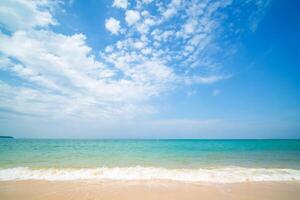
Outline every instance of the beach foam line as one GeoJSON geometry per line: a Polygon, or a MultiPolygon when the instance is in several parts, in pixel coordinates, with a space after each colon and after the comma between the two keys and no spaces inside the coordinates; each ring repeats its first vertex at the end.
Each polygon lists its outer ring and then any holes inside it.
{"type": "Polygon", "coordinates": [[[104,167],[100,168],[92,168],[72,169],[60,168],[38,169],[32,169],[25,167],[10,168],[4,169],[0,169],[0,181],[27,180],[38,180],[61,181],[88,180],[166,180],[190,182],[230,183],[252,182],[271,181],[300,181],[300,170],[290,169],[278,169],[256,168],[226,167],[228,168],[200,169],[172,169],[135,166],[137,167],[117,168],[119,167],[109,168],[104,167]]]}

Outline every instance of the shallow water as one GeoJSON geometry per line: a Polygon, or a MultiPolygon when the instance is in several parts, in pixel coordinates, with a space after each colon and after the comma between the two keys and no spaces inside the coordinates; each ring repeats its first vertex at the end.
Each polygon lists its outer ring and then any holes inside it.
{"type": "Polygon", "coordinates": [[[0,168],[15,167],[33,167],[37,168],[60,167],[115,167],[144,166],[174,168],[222,167],[227,166],[256,167],[283,168],[287,168],[300,169],[300,140],[80,140],[58,139],[0,139],[0,168]]]}
{"type": "Polygon", "coordinates": [[[59,139],[0,139],[0,180],[29,179],[52,179],[56,180],[87,179],[170,179],[188,181],[212,181],[227,182],[231,180],[235,182],[241,182],[249,180],[257,181],[270,180],[300,180],[300,140],[81,140],[59,139]]]}

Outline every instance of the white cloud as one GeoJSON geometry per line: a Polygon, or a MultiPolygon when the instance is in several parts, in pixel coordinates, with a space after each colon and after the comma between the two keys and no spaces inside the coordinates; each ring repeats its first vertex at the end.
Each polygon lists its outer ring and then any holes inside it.
{"type": "MultiPolygon", "coordinates": [[[[67,116],[84,118],[108,119],[120,117],[133,117],[140,114],[154,113],[158,110],[151,105],[151,99],[168,93],[179,87],[184,87],[188,84],[211,84],[231,77],[220,73],[218,63],[212,58],[219,46],[216,42],[218,36],[216,33],[222,20],[214,17],[217,11],[229,3],[217,4],[206,2],[173,0],[168,6],[161,3],[151,5],[159,7],[157,16],[147,9],[147,5],[143,4],[125,12],[125,21],[129,25],[122,29],[119,21],[112,17],[106,20],[105,28],[115,35],[122,33],[119,37],[106,47],[98,54],[87,44],[85,35],[81,33],[70,35],[56,33],[48,27],[57,23],[51,13],[52,4],[46,1],[0,1],[0,21],[2,26],[9,30],[10,34],[0,33],[0,70],[8,73],[23,84],[0,81],[0,91],[5,95],[0,95],[0,107],[19,113],[34,115],[43,115],[53,117],[63,117],[67,116]],[[179,23],[173,23],[169,20],[174,20],[179,23]]],[[[114,1],[113,6],[126,9],[128,5],[128,1],[114,1]]]]}
{"type": "Polygon", "coordinates": [[[106,20],[105,25],[106,29],[110,31],[112,34],[116,34],[116,36],[119,32],[121,27],[120,26],[120,21],[119,21],[112,17],[110,17],[110,18],[106,20]]]}
{"type": "Polygon", "coordinates": [[[145,86],[140,84],[140,82],[157,81],[166,76],[164,71],[155,72],[160,69],[144,70],[143,66],[136,70],[128,70],[127,73],[134,79],[131,81],[125,79],[117,80],[110,80],[115,73],[103,64],[95,60],[90,53],[91,49],[85,44],[85,36],[81,34],[77,35],[69,36],[58,34],[48,31],[32,31],[29,32],[19,31],[10,36],[5,36],[1,35],[0,46],[0,50],[4,55],[13,59],[4,69],[21,78],[25,82],[32,83],[42,89],[13,86],[1,83],[9,97],[10,91],[16,93],[11,93],[12,98],[1,101],[1,106],[17,112],[48,115],[48,117],[69,115],[72,116],[84,116],[88,118],[95,117],[100,118],[115,117],[124,115],[128,117],[133,116],[139,112],[153,112],[153,108],[142,103],[143,100],[157,94],[159,85],[153,85],[145,86]],[[145,72],[151,73],[151,80],[147,80],[148,77],[145,72]],[[20,65],[13,62],[17,60],[20,65]],[[39,103],[29,104],[35,101],[39,103]],[[29,95],[30,97],[26,97],[23,95],[29,95]],[[55,107],[56,103],[60,106],[55,107]]]}
{"type": "Polygon", "coordinates": [[[168,5],[166,10],[163,11],[163,16],[167,19],[168,19],[175,15],[178,9],[181,4],[181,0],[172,0],[170,4],[168,5]]]}
{"type": "Polygon", "coordinates": [[[144,47],[145,45],[145,43],[141,42],[135,42],[133,45],[135,48],[140,49],[144,47]]]}
{"type": "Polygon", "coordinates": [[[113,47],[112,46],[108,46],[105,48],[105,52],[109,52],[108,53],[113,51],[113,47]]]}
{"type": "Polygon", "coordinates": [[[146,34],[148,33],[150,28],[156,24],[155,19],[153,16],[151,16],[147,11],[145,15],[145,11],[143,11],[142,14],[143,17],[144,15],[144,20],[137,24],[137,27],[136,27],[139,33],[140,32],[142,34],[146,34]]]}
{"type": "Polygon", "coordinates": [[[0,0],[0,24],[10,31],[14,31],[18,29],[29,29],[33,27],[41,26],[42,27],[56,24],[56,22],[52,16],[47,10],[53,5],[46,1],[33,1],[13,0],[15,1],[9,0],[0,0]]]}
{"type": "MultiPolygon", "coordinates": [[[[24,115],[42,116],[52,118],[78,117],[87,119],[94,118],[98,119],[127,118],[133,117],[142,113],[153,113],[157,110],[146,102],[151,98],[168,90],[168,84],[173,76],[173,71],[167,66],[161,62],[148,60],[135,53],[128,53],[121,51],[116,54],[114,45],[110,45],[105,49],[108,55],[106,59],[109,63],[105,63],[96,59],[91,49],[86,43],[86,38],[84,34],[67,35],[56,33],[48,29],[36,29],[34,25],[32,28],[14,31],[10,34],[0,33],[0,56],[1,69],[22,81],[22,85],[0,82],[0,86],[2,94],[0,98],[0,107],[7,110],[24,115]]],[[[131,40],[119,42],[121,50],[133,44],[137,48],[145,47],[146,37],[141,37],[144,42],[131,40]]],[[[115,27],[117,23],[108,24],[108,28],[113,33],[118,33],[119,27],[115,27]]]]}
{"type": "Polygon", "coordinates": [[[147,55],[151,54],[152,50],[149,48],[145,48],[140,51],[145,55],[147,55]]]}
{"type": "Polygon", "coordinates": [[[152,2],[154,0],[142,0],[143,3],[148,4],[152,2]]]}
{"type": "Polygon", "coordinates": [[[197,21],[196,20],[192,20],[194,21],[189,22],[184,25],[184,32],[185,34],[189,34],[194,33],[197,25],[197,21]]]}
{"type": "Polygon", "coordinates": [[[126,0],[114,0],[113,5],[113,7],[121,8],[126,9],[128,5],[128,1],[126,0]]]}
{"type": "Polygon", "coordinates": [[[130,26],[136,24],[140,19],[140,15],[138,11],[133,10],[129,10],[127,11],[126,11],[125,15],[125,19],[128,25],[130,26]]]}
{"type": "Polygon", "coordinates": [[[168,30],[160,34],[160,36],[156,38],[159,40],[167,41],[169,38],[169,37],[173,37],[174,35],[174,31],[168,30]]]}
{"type": "Polygon", "coordinates": [[[206,84],[210,84],[223,80],[230,78],[232,77],[229,75],[211,75],[209,76],[195,76],[188,80],[189,81],[193,83],[206,84]]]}

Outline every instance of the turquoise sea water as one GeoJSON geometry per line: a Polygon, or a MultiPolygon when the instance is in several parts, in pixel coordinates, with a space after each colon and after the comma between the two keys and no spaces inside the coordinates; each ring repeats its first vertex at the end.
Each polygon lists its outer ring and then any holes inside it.
{"type": "Polygon", "coordinates": [[[92,140],[50,139],[0,139],[0,180],[44,179],[49,180],[106,179],[124,179],[128,180],[135,179],[167,179],[185,181],[235,182],[252,181],[287,181],[300,180],[300,140],[92,140]]]}
{"type": "Polygon", "coordinates": [[[141,166],[174,168],[222,167],[227,166],[255,167],[274,168],[285,168],[300,169],[300,140],[80,140],[58,139],[0,139],[0,168],[21,167],[43,168],[52,167],[66,168],[117,167],[141,166]]]}

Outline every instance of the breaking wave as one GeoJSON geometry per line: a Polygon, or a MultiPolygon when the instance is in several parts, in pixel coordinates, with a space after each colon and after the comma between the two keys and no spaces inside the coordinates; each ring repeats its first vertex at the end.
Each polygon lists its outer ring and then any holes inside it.
{"type": "Polygon", "coordinates": [[[268,181],[295,181],[300,180],[300,170],[288,169],[251,168],[231,167],[222,168],[202,169],[172,169],[135,166],[137,167],[117,168],[119,167],[109,168],[105,167],[97,168],[68,169],[64,168],[34,169],[23,167],[0,169],[0,181],[25,180],[41,180],[58,181],[81,180],[157,180],[166,180],[190,182],[200,182],[223,183],[255,182],[268,181]]]}

